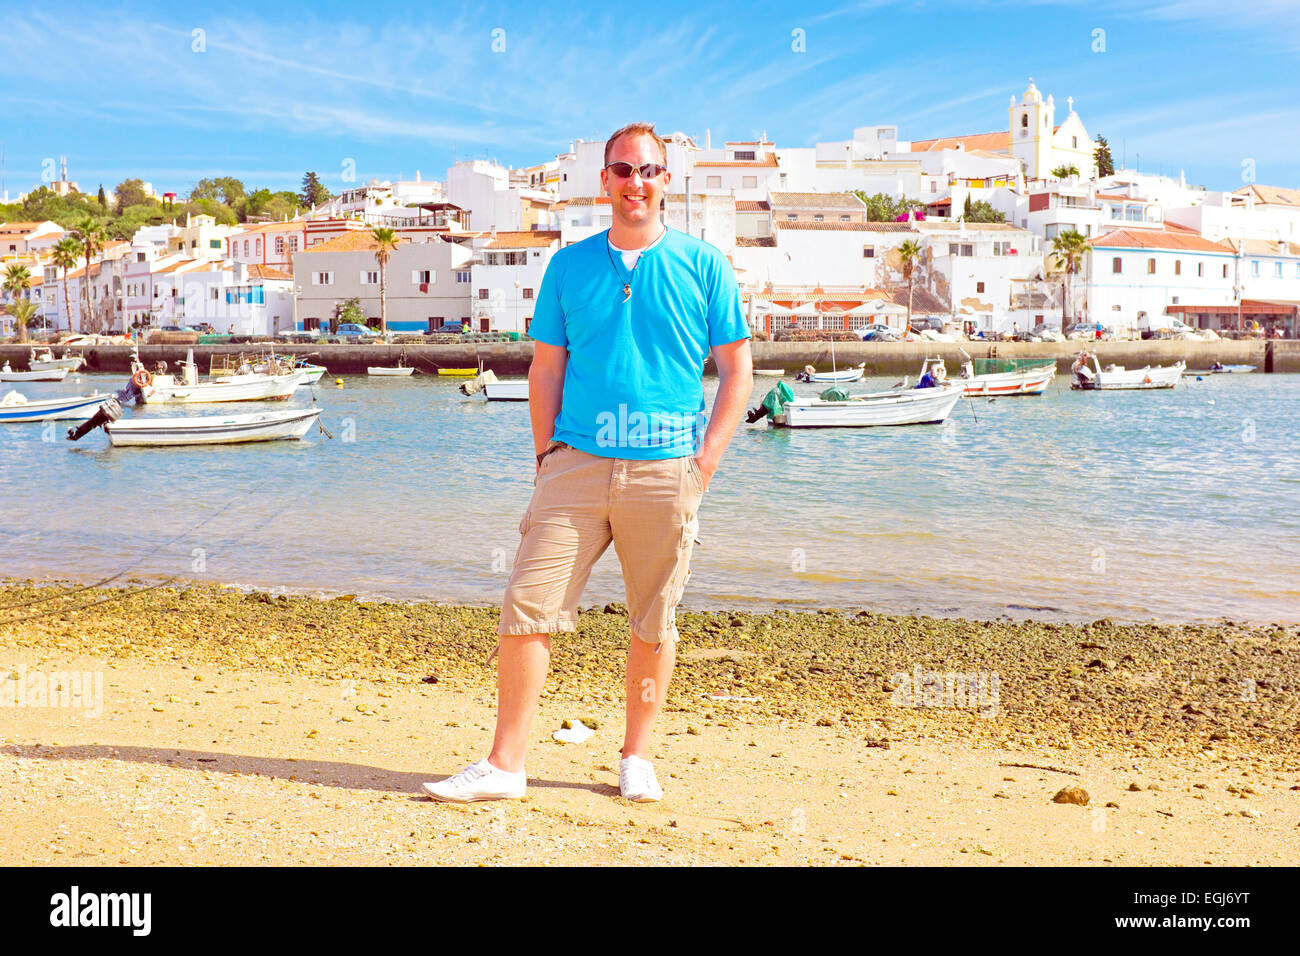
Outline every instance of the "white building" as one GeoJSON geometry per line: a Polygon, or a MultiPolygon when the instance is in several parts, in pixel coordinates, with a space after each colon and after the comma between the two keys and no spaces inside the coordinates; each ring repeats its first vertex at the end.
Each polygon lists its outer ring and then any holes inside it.
{"type": "Polygon", "coordinates": [[[479,331],[527,331],[532,319],[537,295],[547,266],[552,256],[561,246],[561,232],[548,230],[498,231],[475,240],[475,256],[470,266],[473,295],[472,312],[475,329],[479,331]]]}
{"type": "Polygon", "coordinates": [[[1043,266],[1043,251],[1039,237],[1024,229],[1005,223],[972,223],[929,220],[913,223],[915,229],[924,237],[925,277],[927,288],[950,306],[950,314],[955,320],[972,322],[977,330],[993,332],[1032,328],[1043,313],[1027,295],[1028,287],[1041,278],[1043,266]]]}

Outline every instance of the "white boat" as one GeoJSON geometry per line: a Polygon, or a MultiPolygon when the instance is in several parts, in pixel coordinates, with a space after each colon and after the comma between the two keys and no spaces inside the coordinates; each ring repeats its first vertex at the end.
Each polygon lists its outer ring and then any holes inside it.
{"type": "Polygon", "coordinates": [[[313,385],[327,372],[326,367],[304,361],[292,355],[283,355],[272,353],[265,353],[247,361],[241,352],[237,360],[232,362],[229,356],[214,356],[210,365],[209,378],[213,380],[227,380],[234,376],[254,373],[275,375],[293,372],[303,374],[298,387],[313,385]]]}
{"type": "Polygon", "coordinates": [[[796,377],[796,381],[818,384],[850,384],[858,381],[863,377],[865,369],[865,362],[849,369],[827,372],[817,372],[812,365],[806,366],[796,377]]]}
{"type": "Polygon", "coordinates": [[[782,377],[786,374],[784,369],[770,368],[753,368],[753,374],[757,376],[771,376],[782,377]]]}
{"type": "Polygon", "coordinates": [[[33,371],[43,371],[62,368],[72,371],[78,370],[84,363],[84,358],[78,354],[70,356],[65,350],[65,357],[58,359],[54,358],[51,349],[47,348],[31,348],[29,358],[29,368],[33,371]]]}
{"type": "Polygon", "coordinates": [[[415,370],[414,367],[367,367],[367,374],[373,376],[411,376],[415,370]]]}
{"type": "Polygon", "coordinates": [[[283,375],[271,375],[255,373],[231,376],[214,382],[199,383],[191,349],[181,367],[181,377],[164,372],[155,374],[144,369],[135,355],[132,362],[133,379],[140,388],[142,402],[146,404],[162,404],[175,403],[186,404],[243,401],[281,400],[289,398],[306,376],[304,372],[293,372],[283,375]]]}
{"type": "Polygon", "coordinates": [[[227,416],[209,416],[166,418],[133,418],[104,425],[113,446],[168,446],[202,444],[224,444],[301,439],[320,415],[320,409],[296,409],[227,416]]]}
{"type": "Polygon", "coordinates": [[[919,424],[937,424],[945,421],[964,392],[957,384],[945,383],[925,388],[904,388],[850,396],[844,400],[808,399],[792,398],[783,402],[779,413],[769,416],[772,424],[781,427],[862,427],[919,424]]]}
{"type": "Polygon", "coordinates": [[[1019,368],[1009,371],[982,373],[976,374],[971,357],[963,351],[966,360],[962,365],[961,374],[953,381],[962,386],[966,395],[994,396],[1001,395],[1041,395],[1054,380],[1056,369],[1055,363],[1019,368]]]}
{"type": "Polygon", "coordinates": [[[12,370],[7,360],[0,370],[0,382],[47,381],[62,381],[69,373],[70,369],[66,368],[49,369],[18,372],[12,370]]]}
{"type": "Polygon", "coordinates": [[[1148,366],[1132,370],[1113,364],[1102,369],[1095,355],[1083,351],[1077,358],[1071,369],[1074,376],[1071,387],[1080,390],[1158,389],[1176,387],[1185,368],[1185,363],[1181,360],[1170,366],[1148,366]]]}
{"type": "Polygon", "coordinates": [[[87,418],[110,394],[103,393],[87,396],[64,397],[31,401],[16,391],[10,391],[0,399],[0,422],[29,422],[62,419],[87,418]]]}
{"type": "Polygon", "coordinates": [[[487,401],[529,401],[529,383],[527,378],[499,380],[491,370],[485,370],[471,380],[461,384],[460,389],[464,395],[472,395],[483,390],[487,401]]]}

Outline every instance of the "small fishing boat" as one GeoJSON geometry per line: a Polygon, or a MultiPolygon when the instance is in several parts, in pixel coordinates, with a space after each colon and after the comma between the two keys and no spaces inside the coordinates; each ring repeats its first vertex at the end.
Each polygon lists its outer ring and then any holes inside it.
{"type": "Polygon", "coordinates": [[[1217,362],[1207,370],[1211,373],[1217,374],[1228,373],[1243,373],[1253,371],[1257,367],[1253,365],[1237,364],[1225,364],[1217,362]]]}
{"type": "Polygon", "coordinates": [[[165,418],[137,418],[109,423],[104,426],[114,447],[228,444],[301,439],[319,417],[320,409],[295,409],[226,416],[208,416],[165,418]]]}
{"type": "Polygon", "coordinates": [[[255,373],[233,375],[221,380],[199,383],[192,348],[181,366],[181,378],[165,372],[154,373],[145,369],[139,360],[137,351],[132,360],[132,380],[140,389],[141,402],[148,404],[177,403],[181,404],[216,403],[231,401],[258,401],[287,399],[306,378],[306,373],[297,371],[282,375],[275,375],[255,373]]]}
{"type": "Polygon", "coordinates": [[[228,355],[212,356],[208,378],[228,380],[234,376],[255,373],[277,375],[293,373],[302,373],[299,387],[314,385],[327,371],[326,366],[313,364],[293,355],[286,355],[270,352],[247,357],[242,353],[235,359],[228,355]]]}
{"type": "Polygon", "coordinates": [[[488,401],[529,401],[529,383],[527,378],[499,380],[491,370],[485,370],[473,379],[460,385],[461,392],[466,395],[472,395],[482,391],[488,401]]]}
{"type": "Polygon", "coordinates": [[[33,371],[45,371],[53,369],[65,368],[71,371],[77,371],[84,363],[84,358],[78,354],[70,356],[66,351],[63,358],[54,358],[50,348],[31,348],[29,358],[29,368],[33,371]]]}
{"type": "Polygon", "coordinates": [[[963,393],[962,386],[947,382],[927,387],[899,388],[851,396],[840,388],[827,389],[821,396],[811,399],[795,398],[791,389],[782,381],[768,393],[760,407],[750,411],[748,419],[751,423],[766,415],[773,426],[793,428],[826,427],[864,427],[921,424],[939,424],[946,420],[963,393]]]}
{"type": "Polygon", "coordinates": [[[475,368],[441,368],[437,369],[437,374],[441,376],[474,377],[479,374],[479,370],[476,366],[475,368]]]}
{"type": "MultiPolygon", "coordinates": [[[[964,360],[959,377],[953,380],[963,386],[966,395],[994,396],[1041,395],[1055,378],[1056,367],[1054,359],[1012,359],[1008,360],[988,359],[978,360],[982,366],[977,372],[974,360],[962,349],[964,360]]],[[[926,361],[941,362],[940,358],[926,361]]]]}
{"type": "Polygon", "coordinates": [[[786,374],[784,369],[770,368],[753,368],[753,374],[757,376],[771,376],[782,377],[786,374]]]}
{"type": "Polygon", "coordinates": [[[796,375],[796,381],[817,384],[849,384],[859,381],[863,377],[865,369],[865,362],[849,369],[827,372],[819,372],[811,365],[805,367],[801,372],[796,375]]]}
{"type": "Polygon", "coordinates": [[[99,393],[94,395],[35,400],[30,400],[16,391],[10,391],[0,399],[0,422],[30,422],[63,419],[85,418],[92,410],[109,397],[109,393],[99,393]]]}
{"type": "Polygon", "coordinates": [[[45,369],[22,372],[13,371],[7,360],[0,370],[0,382],[51,381],[62,381],[69,373],[70,369],[65,367],[53,369],[45,369]]]}
{"type": "Polygon", "coordinates": [[[404,377],[412,375],[415,371],[414,367],[402,367],[367,367],[367,374],[373,376],[385,376],[404,377]]]}
{"type": "Polygon", "coordinates": [[[1170,366],[1148,366],[1132,370],[1113,364],[1102,370],[1096,356],[1087,352],[1081,352],[1071,368],[1074,379],[1070,386],[1077,390],[1136,390],[1172,388],[1177,385],[1185,368],[1185,363],[1181,360],[1170,366]]]}

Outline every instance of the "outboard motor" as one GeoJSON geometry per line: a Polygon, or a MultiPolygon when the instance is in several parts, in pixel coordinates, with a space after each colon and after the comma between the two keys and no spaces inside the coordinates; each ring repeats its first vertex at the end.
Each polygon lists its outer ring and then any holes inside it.
{"type": "Polygon", "coordinates": [[[66,436],[69,441],[76,441],[92,430],[117,421],[122,415],[123,405],[140,398],[140,389],[134,380],[129,380],[125,387],[102,403],[92,417],[75,428],[69,428],[66,436]]]}

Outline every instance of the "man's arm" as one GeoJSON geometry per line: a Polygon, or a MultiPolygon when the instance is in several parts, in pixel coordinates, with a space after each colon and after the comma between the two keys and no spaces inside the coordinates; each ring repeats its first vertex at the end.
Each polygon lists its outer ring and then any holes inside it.
{"type": "Polygon", "coordinates": [[[556,419],[560,411],[568,353],[566,348],[534,341],[534,353],[529,372],[529,406],[532,430],[536,455],[542,454],[552,437],[556,419]]]}
{"type": "Polygon", "coordinates": [[[753,390],[752,358],[749,338],[713,347],[711,351],[717,368],[720,381],[713,408],[713,412],[703,441],[696,457],[707,487],[745,411],[746,404],[753,390]]]}

